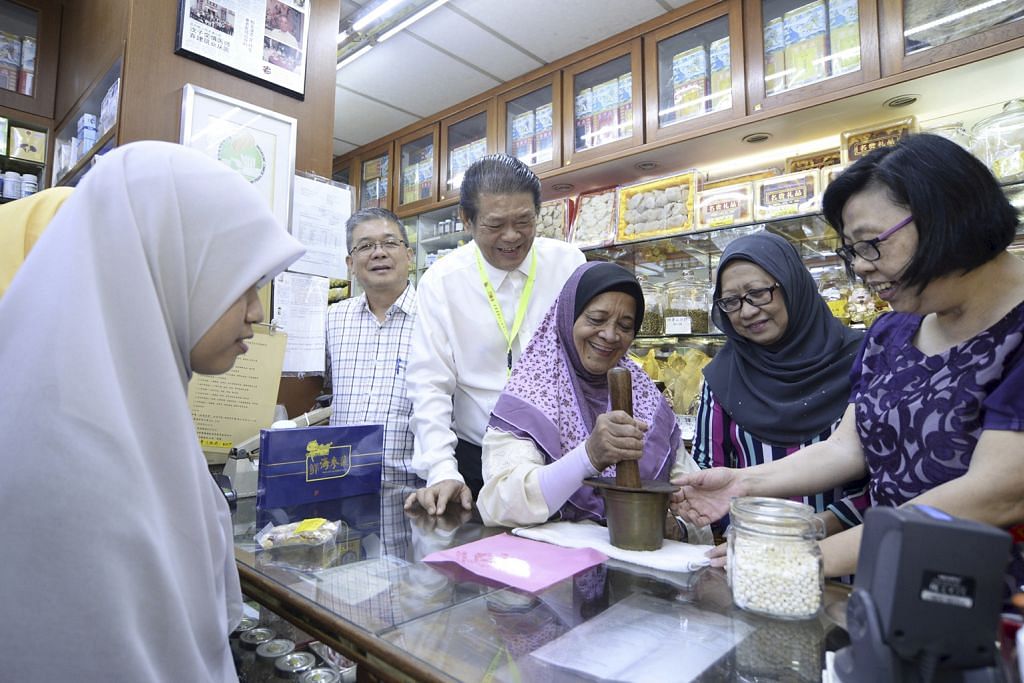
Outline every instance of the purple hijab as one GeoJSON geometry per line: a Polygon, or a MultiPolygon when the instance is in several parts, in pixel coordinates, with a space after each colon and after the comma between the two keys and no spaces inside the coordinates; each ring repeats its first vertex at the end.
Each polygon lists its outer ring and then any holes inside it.
{"type": "MultiPolygon", "coordinates": [[[[624,291],[638,299],[638,318],[643,309],[642,293],[633,275],[616,263],[590,262],[580,266],[568,280],[523,353],[492,412],[489,427],[535,442],[548,463],[557,460],[589,437],[598,415],[609,410],[609,394],[606,376],[589,374],[581,363],[573,339],[573,326],[577,316],[595,296],[607,291],[624,291]]],[[[629,369],[632,379],[634,417],[649,425],[639,466],[641,479],[667,481],[680,443],[680,434],[673,412],[652,381],[636,363],[623,356],[617,365],[629,369]]],[[[592,487],[583,485],[558,512],[562,519],[604,519],[604,502],[592,487]]],[[[614,474],[614,466],[601,473],[606,477],[614,474]]]]}

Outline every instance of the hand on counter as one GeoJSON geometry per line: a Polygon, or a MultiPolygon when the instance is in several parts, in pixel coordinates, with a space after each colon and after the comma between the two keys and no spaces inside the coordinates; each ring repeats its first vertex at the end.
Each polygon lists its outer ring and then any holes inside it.
{"type": "Polygon", "coordinates": [[[705,555],[711,560],[710,566],[715,567],[725,567],[727,559],[727,543],[724,542],[710,549],[705,555]]]}
{"type": "Polygon", "coordinates": [[[426,512],[431,515],[443,515],[449,502],[461,502],[461,508],[467,511],[472,509],[472,495],[470,489],[462,482],[455,480],[443,480],[437,484],[419,489],[407,497],[404,506],[405,511],[412,511],[417,504],[426,512]]]}
{"type": "Polygon", "coordinates": [[[671,495],[670,507],[674,513],[697,525],[707,525],[727,515],[732,498],[746,495],[746,487],[741,474],[745,471],[721,466],[694,473],[682,475],[671,481],[681,489],[671,495]]]}

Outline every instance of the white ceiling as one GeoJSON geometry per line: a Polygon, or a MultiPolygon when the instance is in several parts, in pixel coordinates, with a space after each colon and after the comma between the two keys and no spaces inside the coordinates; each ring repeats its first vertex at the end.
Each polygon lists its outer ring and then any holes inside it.
{"type": "MultiPolygon", "coordinates": [[[[333,152],[339,156],[350,151],[611,36],[686,4],[691,0],[450,0],[447,4],[337,72],[333,152]]],[[[372,0],[342,0],[341,22],[372,0]]]]}

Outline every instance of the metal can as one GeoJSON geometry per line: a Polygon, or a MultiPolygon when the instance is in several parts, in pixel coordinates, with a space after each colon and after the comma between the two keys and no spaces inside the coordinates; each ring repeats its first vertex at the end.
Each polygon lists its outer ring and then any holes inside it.
{"type": "Polygon", "coordinates": [[[248,630],[242,633],[239,638],[239,658],[238,669],[239,673],[245,675],[253,669],[255,662],[255,652],[259,645],[274,639],[275,634],[273,630],[265,627],[256,627],[248,630]]]}
{"type": "Polygon", "coordinates": [[[271,683],[275,676],[275,661],[279,658],[292,653],[296,647],[294,641],[282,638],[270,640],[259,645],[255,652],[255,674],[252,680],[256,683],[271,683]]]}
{"type": "Polygon", "coordinates": [[[303,673],[298,680],[302,683],[341,683],[341,677],[339,673],[329,668],[317,668],[303,673]]]}
{"type": "Polygon", "coordinates": [[[275,674],[275,681],[298,681],[302,674],[312,670],[316,663],[317,659],[312,653],[306,652],[293,652],[280,657],[274,662],[275,674]]]}

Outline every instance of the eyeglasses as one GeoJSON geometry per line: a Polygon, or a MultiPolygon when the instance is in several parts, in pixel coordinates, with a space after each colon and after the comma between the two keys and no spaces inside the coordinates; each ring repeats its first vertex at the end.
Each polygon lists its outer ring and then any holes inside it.
{"type": "Polygon", "coordinates": [[[739,311],[744,301],[754,307],[762,307],[770,303],[773,299],[773,294],[776,289],[781,286],[778,282],[769,287],[752,289],[741,296],[734,296],[717,299],[714,303],[723,312],[729,314],[739,311]]]}
{"type": "Polygon", "coordinates": [[[393,238],[389,238],[381,241],[370,241],[359,243],[350,250],[349,255],[369,256],[378,246],[387,252],[393,253],[399,249],[407,246],[407,242],[393,238]]]}
{"type": "Polygon", "coordinates": [[[914,220],[912,216],[908,216],[906,219],[872,239],[859,241],[837,248],[835,253],[851,267],[855,257],[859,257],[869,262],[877,261],[881,256],[878,245],[914,220]]]}

